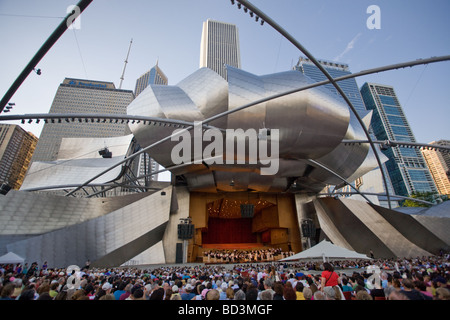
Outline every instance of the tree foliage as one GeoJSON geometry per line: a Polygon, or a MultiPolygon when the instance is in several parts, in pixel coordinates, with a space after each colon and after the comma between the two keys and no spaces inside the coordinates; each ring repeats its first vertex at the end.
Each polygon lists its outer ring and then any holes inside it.
{"type": "MultiPolygon", "coordinates": [[[[428,192],[416,192],[412,194],[408,197],[418,199],[437,204],[438,203],[448,200],[448,196],[444,195],[440,195],[436,193],[428,192]]],[[[408,199],[406,199],[402,204],[403,207],[430,207],[430,205],[412,200],[408,199]]]]}

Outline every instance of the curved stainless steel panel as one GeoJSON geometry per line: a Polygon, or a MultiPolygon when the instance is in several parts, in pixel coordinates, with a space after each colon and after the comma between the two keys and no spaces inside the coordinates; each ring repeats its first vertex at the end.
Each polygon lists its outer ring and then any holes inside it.
{"type": "Polygon", "coordinates": [[[0,197],[0,236],[34,235],[44,233],[79,223],[86,220],[94,219],[130,204],[141,199],[148,194],[144,193],[139,193],[123,196],[118,196],[110,198],[81,198],[58,196],[45,193],[36,193],[12,190],[7,195],[0,197]]]}
{"type": "MultiPolygon", "coordinates": [[[[183,90],[195,104],[200,112],[203,114],[204,118],[208,118],[228,110],[228,82],[225,80],[215,72],[208,68],[201,68],[178,83],[177,86],[183,90]]],[[[210,124],[219,128],[226,128],[227,121],[226,117],[224,117],[211,122],[210,124]]]]}
{"type": "MultiPolygon", "coordinates": [[[[75,224],[38,235],[30,238],[9,243],[6,247],[10,251],[16,252],[30,261],[48,261],[49,265],[57,267],[66,267],[73,264],[82,266],[87,259],[91,260],[93,266],[118,266],[132,258],[162,240],[169,217],[172,187],[164,188],[165,196],[160,191],[152,194],[146,193],[141,198],[100,216],[90,219],[84,219],[75,224]]],[[[72,198],[66,197],[60,197],[62,202],[69,202],[72,198]]],[[[78,202],[84,199],[74,198],[78,202]]],[[[67,213],[72,213],[66,207],[67,213]]],[[[33,209],[27,208],[32,213],[33,209]]]]}
{"type": "MultiPolygon", "coordinates": [[[[228,109],[231,110],[254,101],[262,98],[266,96],[266,91],[264,87],[264,83],[260,77],[236,68],[228,67],[227,70],[227,76],[229,88],[229,102],[228,109]]],[[[262,103],[238,112],[228,115],[228,121],[227,128],[234,129],[241,128],[245,130],[251,128],[257,129],[265,127],[266,113],[266,104],[262,103]]]]}
{"type": "MultiPolygon", "coordinates": [[[[32,163],[20,189],[24,190],[49,186],[72,185],[81,184],[112,166],[123,160],[127,153],[134,135],[126,135],[128,136],[105,138],[63,138],[60,149],[58,153],[58,160],[49,162],[43,162],[37,161],[32,163]],[[112,154],[112,158],[103,158],[98,152],[106,147],[112,154]]],[[[104,183],[112,181],[116,179],[121,175],[122,167],[118,166],[93,181],[93,183],[104,183]]]]}
{"type": "MultiPolygon", "coordinates": [[[[311,159],[316,160],[343,178],[372,169],[371,165],[360,168],[368,154],[368,144],[346,146],[341,143],[343,139],[364,139],[364,132],[357,121],[341,98],[324,87],[318,87],[277,98],[230,114],[218,119],[213,123],[225,125],[222,129],[252,129],[256,132],[263,128],[279,129],[279,147],[278,172],[270,176],[261,176],[262,163],[258,153],[256,164],[250,164],[249,145],[259,145],[261,137],[247,137],[246,146],[245,165],[235,162],[226,164],[226,135],[220,136],[218,141],[223,147],[223,154],[219,152],[215,156],[222,156],[223,163],[208,163],[198,174],[199,164],[182,166],[172,172],[177,175],[184,175],[191,190],[241,191],[246,190],[265,191],[272,190],[285,192],[293,181],[297,181],[296,190],[318,192],[328,184],[338,184],[343,182],[330,172],[307,164],[305,160],[311,159]]],[[[127,111],[128,114],[191,121],[200,121],[224,112],[270,96],[309,85],[314,82],[297,70],[259,76],[234,68],[228,67],[227,82],[209,69],[201,68],[183,80],[176,86],[163,86],[151,85],[130,104],[127,111]]],[[[141,123],[130,124],[130,128],[141,146],[146,147],[172,134],[177,127],[141,123]]],[[[156,161],[169,170],[174,166],[171,156],[173,148],[181,143],[177,141],[166,141],[151,149],[150,154],[156,161]]],[[[201,153],[209,146],[210,141],[201,141],[201,153]]],[[[191,142],[191,156],[189,161],[193,162],[195,148],[191,142]]],[[[231,160],[237,160],[236,149],[231,160]]],[[[193,131],[189,131],[188,139],[193,137],[193,131]]]]}
{"type": "MultiPolygon", "coordinates": [[[[335,95],[323,88],[314,88],[309,90],[296,93],[269,101],[238,112],[228,116],[228,128],[268,128],[280,130],[280,157],[285,158],[295,158],[299,159],[310,158],[314,159],[331,151],[341,142],[347,130],[349,119],[349,111],[346,105],[335,95]]],[[[228,73],[230,109],[235,108],[259,99],[314,83],[300,72],[290,71],[267,75],[259,77],[239,69],[228,67],[228,73]]]]}
{"type": "MultiPolygon", "coordinates": [[[[333,170],[342,177],[346,179],[355,173],[361,166],[368,155],[370,147],[368,144],[355,144],[351,145],[339,144],[333,151],[322,157],[316,160],[320,163],[333,170]]],[[[346,135],[345,135],[344,139],[364,139],[365,135],[356,118],[352,114],[346,135]]],[[[322,180],[326,180],[331,184],[339,184],[343,182],[340,179],[328,172],[321,170],[316,170],[311,176],[311,178],[322,180]]],[[[358,177],[367,172],[377,167],[376,159],[375,162],[371,168],[369,161],[367,167],[359,172],[363,174],[356,176],[358,177]]]]}

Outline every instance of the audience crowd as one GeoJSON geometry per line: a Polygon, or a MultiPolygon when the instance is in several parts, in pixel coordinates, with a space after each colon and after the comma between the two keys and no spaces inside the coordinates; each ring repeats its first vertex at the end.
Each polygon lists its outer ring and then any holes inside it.
{"type": "Polygon", "coordinates": [[[40,266],[35,262],[31,266],[18,264],[1,265],[0,270],[0,300],[450,300],[450,263],[449,254],[412,259],[384,259],[365,261],[347,261],[282,263],[278,262],[217,265],[170,265],[143,267],[92,268],[87,265],[81,270],[47,268],[46,261],[40,266]]]}

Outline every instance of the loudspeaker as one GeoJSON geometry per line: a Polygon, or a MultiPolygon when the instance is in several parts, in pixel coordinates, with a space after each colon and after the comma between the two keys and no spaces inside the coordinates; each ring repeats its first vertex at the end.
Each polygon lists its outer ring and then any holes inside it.
{"type": "Polygon", "coordinates": [[[314,223],[311,219],[306,219],[301,222],[301,228],[303,237],[312,238],[315,236],[316,230],[314,223]]]}
{"type": "Polygon", "coordinates": [[[178,239],[185,240],[192,239],[194,235],[194,225],[192,224],[178,224],[178,239]]]}
{"type": "Polygon", "coordinates": [[[240,205],[241,213],[241,217],[244,218],[253,218],[254,214],[254,205],[252,204],[242,204],[240,205]]]}
{"type": "Polygon", "coordinates": [[[183,263],[183,247],[182,243],[176,243],[176,263],[183,263]]]}
{"type": "Polygon", "coordinates": [[[0,187],[0,194],[5,195],[11,190],[11,185],[10,187],[7,183],[3,183],[0,187]]]}

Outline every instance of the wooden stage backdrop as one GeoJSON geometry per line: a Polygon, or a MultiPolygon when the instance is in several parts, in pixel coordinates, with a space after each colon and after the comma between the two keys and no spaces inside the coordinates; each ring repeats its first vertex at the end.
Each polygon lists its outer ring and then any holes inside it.
{"type": "Polygon", "coordinates": [[[200,261],[203,254],[203,249],[223,249],[230,246],[238,248],[242,246],[259,247],[269,247],[280,248],[284,251],[291,251],[298,252],[302,250],[301,245],[300,233],[295,204],[294,197],[288,194],[250,193],[245,192],[227,193],[211,193],[191,192],[190,197],[190,216],[195,227],[195,237],[189,241],[189,252],[190,262],[200,261]],[[255,205],[255,213],[253,218],[239,218],[240,204],[251,203],[255,205]]]}

